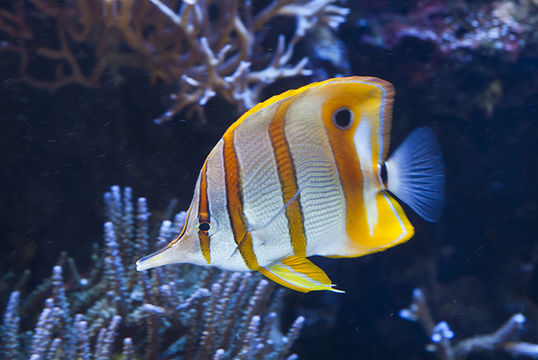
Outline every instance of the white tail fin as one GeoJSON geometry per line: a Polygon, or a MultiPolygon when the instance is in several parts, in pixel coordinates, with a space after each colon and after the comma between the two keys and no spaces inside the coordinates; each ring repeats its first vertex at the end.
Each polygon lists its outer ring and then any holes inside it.
{"type": "Polygon", "coordinates": [[[439,144],[431,128],[423,127],[414,130],[395,151],[386,162],[387,178],[387,189],[408,205],[419,215],[427,221],[435,222],[440,218],[444,196],[444,168],[439,144]]]}

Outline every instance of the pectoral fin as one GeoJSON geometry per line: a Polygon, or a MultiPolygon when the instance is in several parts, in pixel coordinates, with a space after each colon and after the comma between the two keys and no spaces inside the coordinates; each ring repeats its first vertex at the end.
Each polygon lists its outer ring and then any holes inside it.
{"type": "Polygon", "coordinates": [[[335,286],[324,272],[310,261],[308,259],[294,256],[290,256],[282,261],[267,267],[258,269],[262,274],[283,286],[302,292],[307,292],[315,290],[327,290],[335,292],[344,293],[343,291],[332,288],[335,286]]]}
{"type": "Polygon", "coordinates": [[[291,203],[297,199],[301,191],[299,188],[286,204],[278,211],[273,216],[268,222],[261,226],[257,227],[249,227],[246,232],[238,243],[236,247],[232,253],[230,257],[236,254],[242,245],[248,234],[253,238],[255,238],[263,244],[265,244],[264,240],[271,231],[271,226],[278,217],[284,214],[286,209],[291,203]]]}

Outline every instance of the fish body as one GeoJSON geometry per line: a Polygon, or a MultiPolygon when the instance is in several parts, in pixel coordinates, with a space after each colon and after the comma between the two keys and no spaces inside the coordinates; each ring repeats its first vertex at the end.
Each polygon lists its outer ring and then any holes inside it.
{"type": "Polygon", "coordinates": [[[204,162],[197,181],[185,224],[179,236],[165,248],[137,262],[137,269],[142,270],[167,264],[185,262],[238,271],[259,271],[276,282],[298,291],[325,290],[338,291],[323,271],[306,258],[313,255],[336,257],[356,257],[386,249],[408,240],[415,231],[391,191],[426,220],[435,221],[439,216],[442,204],[444,175],[440,151],[432,131],[424,127],[412,133],[387,161],[394,92],[391,83],[372,77],[349,77],[331,79],[288,91],[257,105],[242,116],[228,129],[204,162]]]}

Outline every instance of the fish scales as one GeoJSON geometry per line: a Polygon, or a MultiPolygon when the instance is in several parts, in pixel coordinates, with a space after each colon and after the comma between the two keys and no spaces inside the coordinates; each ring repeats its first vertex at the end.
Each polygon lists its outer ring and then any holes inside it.
{"type": "Polygon", "coordinates": [[[286,122],[286,133],[297,173],[298,186],[301,190],[300,202],[304,212],[308,212],[309,216],[305,217],[304,224],[308,246],[308,256],[317,253],[325,254],[326,237],[330,235],[332,246],[341,246],[342,242],[347,240],[344,234],[344,207],[342,190],[338,182],[337,173],[322,121],[312,121],[320,111],[319,106],[321,100],[300,97],[288,109],[287,118],[295,120],[286,122]],[[310,103],[304,112],[305,102],[310,103]]]}
{"type": "MultiPolygon", "coordinates": [[[[276,108],[272,107],[262,112],[254,121],[243,121],[234,131],[234,142],[238,156],[244,197],[243,207],[248,226],[254,229],[262,227],[269,222],[276,213],[285,205],[282,198],[278,172],[269,133],[269,126],[275,114],[276,108]]],[[[255,252],[259,262],[263,267],[291,251],[290,239],[286,235],[288,224],[286,216],[277,216],[271,225],[272,231],[268,231],[265,239],[261,240],[254,237],[253,241],[260,246],[255,252]],[[264,251],[266,245],[274,248],[274,254],[264,251]]]]}

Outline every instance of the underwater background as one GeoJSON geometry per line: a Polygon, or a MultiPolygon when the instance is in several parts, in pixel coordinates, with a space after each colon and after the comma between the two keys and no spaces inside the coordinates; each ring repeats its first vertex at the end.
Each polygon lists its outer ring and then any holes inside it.
{"type": "Polygon", "coordinates": [[[127,359],[299,358],[306,359],[499,359],[538,357],[538,248],[536,237],[538,189],[538,2],[532,0],[510,1],[350,1],[309,0],[242,1],[12,0],[0,4],[0,189],[0,305],[3,312],[1,350],[4,359],[107,359],[118,356],[127,359]],[[252,275],[230,273],[183,265],[139,274],[134,271],[136,259],[172,239],[177,234],[204,159],[228,127],[249,107],[277,93],[331,77],[353,75],[375,76],[393,83],[396,91],[390,148],[397,146],[412,129],[425,125],[433,129],[441,144],[446,170],[445,206],[439,223],[427,223],[405,208],[417,232],[411,240],[384,252],[353,259],[312,258],[346,293],[297,293],[252,275]]]}

